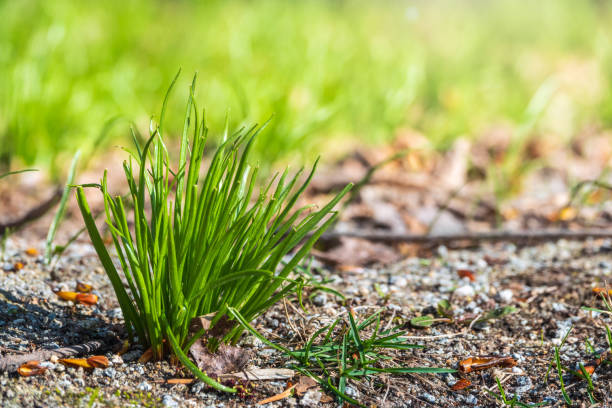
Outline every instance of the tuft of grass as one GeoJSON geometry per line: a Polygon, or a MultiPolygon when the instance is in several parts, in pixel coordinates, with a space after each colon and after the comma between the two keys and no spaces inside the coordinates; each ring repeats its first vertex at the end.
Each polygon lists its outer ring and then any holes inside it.
{"type": "Polygon", "coordinates": [[[266,184],[255,195],[257,170],[247,163],[254,139],[262,128],[253,127],[230,134],[228,120],[222,137],[205,172],[201,175],[208,132],[204,115],[198,111],[195,98],[195,76],[190,88],[180,145],[178,165],[173,169],[163,138],[165,111],[177,74],[164,100],[158,126],[152,126],[148,140],[141,147],[134,132],[136,150],[123,165],[129,189],[128,204],[133,207],[133,230],[122,197],[110,194],[106,171],[98,187],[104,198],[106,219],[123,273],[122,277],[105,247],[84,193],[84,185],[77,187],[76,195],[89,235],[116,293],[130,335],[151,348],[156,358],[163,358],[165,341],[175,356],[198,378],[216,389],[233,392],[237,390],[219,384],[197,368],[187,356],[190,346],[205,334],[204,328],[193,334],[189,329],[192,318],[213,314],[211,325],[223,333],[218,337],[206,336],[211,351],[221,342],[236,343],[244,329],[242,325],[228,319],[228,310],[238,311],[245,321],[251,321],[284,297],[300,291],[303,284],[302,278],[292,279],[290,274],[337,215],[332,209],[350,189],[349,185],[317,212],[310,206],[294,209],[296,203],[313,176],[316,163],[304,182],[300,184],[302,169],[290,178],[288,170],[266,184]]]}
{"type": "Polygon", "coordinates": [[[402,337],[407,333],[398,327],[386,329],[381,328],[381,312],[376,312],[359,323],[356,322],[351,309],[347,310],[348,319],[338,318],[330,325],[320,328],[311,336],[302,349],[292,350],[268,340],[250,325],[237,309],[230,308],[230,313],[241,323],[243,327],[269,346],[282,352],[297,361],[292,368],[313,379],[323,388],[336,395],[339,402],[343,401],[363,407],[363,405],[346,393],[349,380],[357,382],[368,379],[378,374],[443,373],[455,373],[455,369],[431,367],[399,367],[394,365],[390,356],[383,353],[389,350],[403,350],[425,348],[421,345],[407,343],[402,337]],[[363,334],[368,328],[372,333],[367,336],[363,334]],[[322,340],[316,341],[322,336],[322,340]]]}
{"type": "Polygon", "coordinates": [[[491,391],[484,389],[488,394],[497,400],[501,401],[504,406],[527,408],[546,406],[549,405],[546,403],[533,403],[529,404],[527,403],[523,403],[519,401],[517,396],[515,395],[512,399],[508,399],[508,398],[502,385],[500,380],[496,376],[495,380],[499,391],[499,395],[494,393],[491,391]]]}

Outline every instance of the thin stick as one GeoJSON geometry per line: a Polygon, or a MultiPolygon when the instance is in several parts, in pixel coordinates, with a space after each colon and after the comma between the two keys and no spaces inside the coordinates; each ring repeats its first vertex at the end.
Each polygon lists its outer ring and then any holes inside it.
{"type": "Polygon", "coordinates": [[[41,350],[26,354],[12,354],[4,356],[0,358],[0,372],[5,371],[14,371],[21,365],[29,361],[37,360],[38,361],[44,361],[49,359],[53,356],[63,358],[83,354],[88,354],[103,348],[108,344],[101,340],[95,340],[83,344],[66,347],[53,350],[41,350]]]}
{"type": "Polygon", "coordinates": [[[407,243],[440,244],[461,241],[476,242],[474,243],[485,241],[494,242],[507,241],[505,242],[553,241],[561,239],[576,240],[582,240],[590,238],[612,238],[612,230],[608,229],[597,229],[593,230],[581,230],[577,231],[567,230],[503,231],[495,231],[475,233],[447,234],[434,235],[412,234],[401,234],[388,232],[382,233],[352,232],[329,232],[322,235],[319,241],[324,242],[334,241],[342,237],[358,238],[377,242],[388,243],[407,243]]]}
{"type": "Polygon", "coordinates": [[[54,192],[51,197],[37,206],[31,209],[25,214],[17,219],[9,221],[4,223],[0,223],[0,235],[5,233],[5,231],[10,230],[21,227],[27,223],[35,220],[41,217],[49,211],[59,200],[63,192],[62,188],[57,188],[54,192]]]}

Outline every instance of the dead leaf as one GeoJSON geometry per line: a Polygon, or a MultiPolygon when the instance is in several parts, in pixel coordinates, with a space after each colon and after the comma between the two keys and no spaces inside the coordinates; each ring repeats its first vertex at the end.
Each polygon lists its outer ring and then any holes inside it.
{"type": "Polygon", "coordinates": [[[58,360],[58,362],[68,367],[72,367],[76,368],[81,367],[88,369],[90,369],[95,368],[88,361],[87,359],[83,358],[63,358],[58,360]]]}
{"type": "Polygon", "coordinates": [[[577,214],[577,210],[575,208],[567,206],[547,216],[548,220],[552,222],[563,221],[570,221],[576,218],[577,214]]]}
{"type": "Polygon", "coordinates": [[[268,398],[262,400],[256,403],[258,404],[255,405],[262,405],[273,402],[277,401],[290,397],[294,388],[296,387],[296,385],[292,385],[285,390],[283,392],[268,398]]]}
{"type": "Polygon", "coordinates": [[[463,378],[461,378],[450,388],[454,391],[457,391],[462,390],[472,385],[471,381],[467,379],[463,378]]]}
{"type": "Polygon", "coordinates": [[[304,394],[310,389],[314,388],[318,386],[318,384],[315,380],[310,377],[306,376],[300,376],[298,382],[295,386],[296,395],[301,396],[304,394]]]}
{"type": "Polygon", "coordinates": [[[241,371],[228,374],[224,374],[220,375],[221,378],[232,377],[250,381],[273,380],[285,380],[295,377],[296,372],[293,370],[285,368],[249,368],[241,371]]]}
{"type": "Polygon", "coordinates": [[[41,367],[39,361],[29,361],[19,367],[17,371],[22,376],[26,377],[38,375],[42,374],[48,369],[45,367],[41,367]]]}
{"type": "Polygon", "coordinates": [[[153,357],[153,351],[151,347],[149,347],[140,357],[138,360],[139,363],[143,364],[149,362],[153,357]]]}
{"type": "Polygon", "coordinates": [[[76,286],[76,292],[87,293],[91,292],[93,288],[92,285],[86,283],[80,282],[82,281],[77,281],[76,286]]]}
{"type": "Polygon", "coordinates": [[[174,384],[190,384],[192,383],[196,380],[192,378],[171,378],[173,379],[162,380],[158,380],[154,381],[155,383],[174,384]]]}
{"type": "Polygon", "coordinates": [[[246,366],[250,359],[250,353],[241,348],[224,344],[220,345],[216,353],[212,354],[201,340],[194,342],[189,351],[193,357],[195,362],[199,369],[213,377],[235,372],[242,371],[246,366]]]}
{"type": "Polygon", "coordinates": [[[40,253],[39,252],[36,248],[31,247],[27,249],[26,249],[25,253],[29,256],[36,256],[40,253]]]}
{"type": "Polygon", "coordinates": [[[75,301],[78,294],[77,292],[67,291],[56,291],[55,294],[60,298],[63,300],[70,301],[75,301]]]}
{"type": "Polygon", "coordinates": [[[97,355],[99,356],[94,356],[87,358],[87,362],[92,366],[96,368],[106,368],[109,366],[109,362],[107,358],[105,356],[97,355]]]}
{"type": "Polygon", "coordinates": [[[494,367],[498,366],[507,368],[508,367],[513,367],[517,365],[517,362],[511,357],[499,357],[485,356],[483,357],[471,357],[459,363],[459,371],[466,373],[483,370],[494,367]]]}
{"type": "Polygon", "coordinates": [[[80,304],[91,306],[96,304],[98,300],[98,296],[94,294],[88,293],[78,293],[75,298],[75,301],[80,304]]]}
{"type": "Polygon", "coordinates": [[[599,287],[596,287],[592,289],[593,293],[597,295],[603,294],[607,294],[611,296],[612,296],[612,289],[608,289],[599,287]]]}
{"type": "Polygon", "coordinates": [[[215,317],[216,313],[211,313],[209,314],[195,317],[191,320],[189,330],[194,333],[199,331],[201,329],[208,330],[210,327],[213,318],[215,317]]]}
{"type": "Polygon", "coordinates": [[[474,273],[471,270],[467,269],[459,269],[458,268],[457,273],[460,278],[467,278],[472,282],[476,280],[474,273]]]}
{"type": "Polygon", "coordinates": [[[18,261],[19,262],[15,262],[13,266],[16,271],[20,270],[24,268],[24,264],[23,263],[18,261]]]}

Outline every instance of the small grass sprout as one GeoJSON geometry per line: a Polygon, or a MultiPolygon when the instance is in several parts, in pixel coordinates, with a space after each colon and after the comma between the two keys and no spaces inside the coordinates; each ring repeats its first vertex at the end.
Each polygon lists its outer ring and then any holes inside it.
{"type": "Polygon", "coordinates": [[[158,126],[151,126],[149,139],[141,146],[135,133],[136,150],[123,165],[129,189],[127,200],[110,194],[106,171],[100,185],[79,185],[76,190],[77,201],[93,244],[116,293],[130,336],[151,347],[154,357],[160,359],[168,349],[199,379],[216,389],[231,392],[237,390],[218,383],[197,368],[187,355],[192,344],[208,332],[202,328],[195,333],[190,331],[190,324],[197,316],[212,315],[211,326],[223,333],[216,336],[205,336],[208,346],[213,352],[220,343],[237,343],[244,328],[228,314],[228,310],[238,311],[245,321],[250,322],[284,297],[301,291],[304,281],[300,277],[292,278],[292,272],[337,215],[333,209],[352,186],[347,186],[326,205],[316,211],[311,207],[293,208],[314,175],[316,164],[303,183],[299,183],[302,170],[290,178],[288,170],[261,187],[255,195],[257,170],[248,164],[249,154],[260,128],[241,129],[230,135],[228,123],[205,172],[201,172],[208,133],[204,113],[199,113],[194,95],[195,76],[190,88],[181,140],[177,167],[173,168],[163,139],[165,110],[178,73],[164,98],[158,126]],[[119,272],[104,244],[85,196],[84,188],[94,186],[101,190],[104,200],[106,218],[123,276],[119,272]],[[127,204],[133,208],[133,225],[126,211],[127,204]]]}
{"type": "Polygon", "coordinates": [[[336,395],[339,402],[343,401],[363,408],[365,406],[347,393],[348,382],[366,380],[378,374],[445,373],[456,373],[455,369],[432,367],[413,367],[397,366],[385,351],[394,350],[423,349],[422,345],[408,343],[404,337],[406,332],[397,327],[383,328],[381,324],[381,311],[372,314],[358,324],[351,309],[346,310],[348,318],[339,317],[331,324],[318,329],[307,341],[302,349],[292,350],[267,339],[251,326],[238,310],[230,308],[230,313],[250,332],[267,345],[284,353],[297,361],[290,367],[313,379],[323,388],[336,395]]]}

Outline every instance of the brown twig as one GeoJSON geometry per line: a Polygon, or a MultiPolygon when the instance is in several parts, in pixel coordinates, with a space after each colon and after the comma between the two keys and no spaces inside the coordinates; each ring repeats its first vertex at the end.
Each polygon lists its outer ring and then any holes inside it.
{"type": "Polygon", "coordinates": [[[53,350],[41,350],[26,354],[13,354],[4,356],[0,358],[0,372],[7,371],[14,371],[21,365],[29,361],[37,360],[38,361],[44,361],[49,359],[54,356],[62,358],[83,354],[88,354],[103,348],[107,346],[107,343],[101,340],[95,340],[83,344],[66,347],[53,350]]]}
{"type": "Polygon", "coordinates": [[[58,187],[48,199],[37,206],[31,209],[24,215],[16,219],[4,223],[0,223],[0,235],[5,233],[8,230],[22,227],[24,225],[41,217],[49,211],[60,199],[64,190],[58,187]]]}
{"type": "Polygon", "coordinates": [[[321,242],[330,242],[335,241],[341,237],[350,237],[385,243],[402,243],[443,244],[453,242],[463,241],[476,242],[506,242],[553,241],[561,239],[576,240],[582,240],[590,238],[612,238],[612,230],[608,229],[599,229],[597,230],[582,230],[578,231],[564,230],[544,230],[522,231],[498,231],[471,233],[429,235],[423,234],[374,233],[360,232],[330,232],[323,234],[319,240],[321,242]]]}

